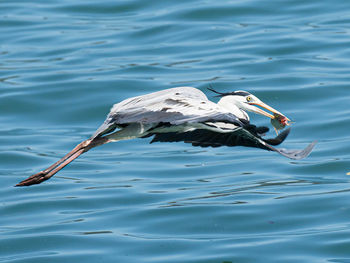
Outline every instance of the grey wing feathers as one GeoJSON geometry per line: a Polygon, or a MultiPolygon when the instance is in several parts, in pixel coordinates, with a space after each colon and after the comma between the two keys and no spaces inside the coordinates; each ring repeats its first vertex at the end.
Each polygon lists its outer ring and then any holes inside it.
{"type": "Polygon", "coordinates": [[[156,142],[177,142],[182,141],[186,143],[190,143],[194,146],[206,147],[235,146],[239,146],[254,147],[276,152],[288,158],[298,160],[305,158],[310,154],[316,143],[316,141],[308,145],[305,149],[299,150],[278,149],[271,145],[280,145],[286,138],[290,132],[290,128],[285,130],[275,138],[269,139],[264,139],[253,134],[243,128],[239,128],[227,133],[219,133],[209,130],[201,129],[180,133],[172,132],[168,133],[150,134],[155,135],[151,143],[156,142]]]}
{"type": "Polygon", "coordinates": [[[104,134],[119,125],[133,123],[141,123],[146,124],[163,122],[178,125],[185,123],[190,123],[217,120],[225,121],[235,123],[240,127],[242,124],[235,115],[230,113],[216,104],[208,100],[204,93],[197,89],[189,87],[179,87],[165,90],[132,98],[127,99],[113,106],[103,125],[97,130],[93,137],[104,134]]]}
{"type": "Polygon", "coordinates": [[[185,132],[180,133],[174,132],[153,134],[155,135],[151,142],[151,143],[158,142],[177,142],[182,141],[186,143],[190,143],[194,146],[206,147],[237,146],[256,147],[264,149],[267,149],[264,142],[244,129],[239,128],[229,132],[224,133],[216,132],[211,130],[203,129],[197,129],[185,132]]]}
{"type": "Polygon", "coordinates": [[[284,148],[278,149],[268,144],[265,145],[270,149],[268,150],[274,151],[288,158],[295,160],[299,160],[307,157],[311,152],[315,146],[317,142],[318,141],[315,141],[311,143],[305,148],[300,150],[294,149],[286,149],[284,148]]]}
{"type": "Polygon", "coordinates": [[[281,133],[276,138],[270,139],[264,139],[258,136],[253,134],[247,130],[243,128],[237,128],[227,132],[218,132],[214,130],[204,129],[195,129],[180,133],[176,132],[162,133],[157,133],[146,135],[149,136],[155,135],[151,142],[177,142],[182,141],[186,143],[190,143],[194,146],[207,147],[211,147],[230,146],[228,147],[239,146],[254,147],[263,149],[268,150],[274,150],[270,147],[269,142],[272,142],[275,146],[281,143],[285,140],[289,133],[290,129],[285,130],[281,133]]]}

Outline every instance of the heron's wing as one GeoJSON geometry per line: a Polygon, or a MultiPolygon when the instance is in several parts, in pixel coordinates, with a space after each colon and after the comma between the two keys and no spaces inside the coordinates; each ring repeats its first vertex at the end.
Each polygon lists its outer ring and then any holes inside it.
{"type": "Polygon", "coordinates": [[[177,142],[182,141],[186,143],[190,143],[194,146],[206,147],[235,146],[242,146],[259,148],[271,151],[274,151],[288,158],[298,160],[307,157],[312,150],[316,142],[312,143],[302,150],[295,150],[277,149],[271,145],[277,145],[283,142],[289,134],[290,129],[286,129],[276,137],[271,139],[264,139],[259,136],[255,135],[244,128],[240,127],[230,132],[226,132],[222,133],[206,129],[198,129],[181,133],[177,132],[153,134],[155,135],[151,143],[156,142],[177,142]]]}
{"type": "MultiPolygon", "coordinates": [[[[190,143],[194,146],[206,147],[235,146],[241,146],[261,148],[267,150],[272,150],[266,146],[268,139],[266,141],[243,128],[239,127],[229,132],[218,132],[214,130],[204,129],[196,129],[183,132],[155,133],[151,135],[155,135],[151,142],[177,142],[182,141],[186,143],[190,143]]],[[[289,129],[283,132],[277,137],[275,139],[275,145],[282,143],[289,133],[289,129]],[[277,138],[279,139],[277,143],[277,138]]]]}
{"type": "Polygon", "coordinates": [[[311,142],[308,146],[303,149],[299,150],[295,149],[283,149],[285,148],[278,149],[272,146],[267,144],[267,147],[271,149],[270,150],[274,151],[286,157],[291,159],[298,160],[305,158],[309,155],[315,146],[317,142],[318,141],[311,142]]]}
{"type": "Polygon", "coordinates": [[[109,132],[119,125],[134,123],[150,124],[165,123],[169,123],[173,125],[180,125],[186,123],[194,123],[217,120],[234,123],[238,126],[242,126],[242,124],[236,116],[218,105],[208,100],[204,93],[197,89],[189,87],[179,87],[165,90],[128,99],[114,105],[102,126],[96,132],[93,137],[100,136],[109,132]]]}

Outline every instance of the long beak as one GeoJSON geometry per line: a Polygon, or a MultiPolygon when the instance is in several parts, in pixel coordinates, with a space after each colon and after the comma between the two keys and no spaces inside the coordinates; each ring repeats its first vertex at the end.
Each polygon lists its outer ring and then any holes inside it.
{"type": "MultiPolygon", "coordinates": [[[[260,102],[254,103],[249,103],[249,105],[255,105],[263,108],[275,114],[280,115],[284,117],[289,121],[291,120],[284,115],[278,111],[271,107],[261,101],[260,102]]],[[[255,112],[268,117],[272,119],[276,118],[275,117],[275,116],[257,107],[254,107],[254,110],[255,112]]]]}

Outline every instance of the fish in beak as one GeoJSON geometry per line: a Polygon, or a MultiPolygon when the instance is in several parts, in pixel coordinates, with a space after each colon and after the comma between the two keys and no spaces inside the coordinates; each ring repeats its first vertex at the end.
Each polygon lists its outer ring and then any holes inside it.
{"type": "Polygon", "coordinates": [[[255,102],[247,103],[252,106],[251,111],[268,117],[271,119],[271,123],[274,128],[277,135],[278,135],[278,131],[282,129],[291,124],[289,123],[290,119],[278,111],[261,101],[257,101],[259,102],[255,102]],[[263,108],[271,112],[272,113],[269,113],[261,109],[262,108],[263,108]]]}

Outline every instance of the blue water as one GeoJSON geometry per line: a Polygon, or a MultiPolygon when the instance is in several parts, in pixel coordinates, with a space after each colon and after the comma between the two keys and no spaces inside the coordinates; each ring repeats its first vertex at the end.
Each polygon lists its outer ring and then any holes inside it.
{"type": "MultiPolygon", "coordinates": [[[[67,1],[11,1],[0,1],[0,262],[201,262],[234,263],[257,262],[350,262],[350,166],[349,104],[350,98],[350,2],[342,0],[326,1],[256,1],[202,1],[198,0],[176,1],[67,1]],[[293,161],[273,153],[251,148],[196,148],[184,143],[150,143],[149,138],[104,145],[85,154],[50,180],[40,185],[24,188],[13,188],[16,183],[54,162],[81,141],[89,137],[102,122],[113,104],[126,98],[176,86],[193,86],[205,91],[212,100],[217,101],[206,88],[210,84],[219,91],[247,90],[293,119],[292,132],[282,146],[288,148],[304,148],[310,141],[318,140],[317,146],[307,160],[293,161]]],[[[252,122],[259,125],[270,125],[265,117],[251,115],[252,122]]]]}

